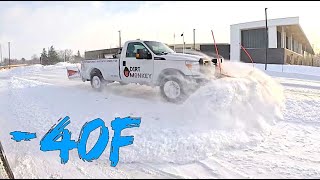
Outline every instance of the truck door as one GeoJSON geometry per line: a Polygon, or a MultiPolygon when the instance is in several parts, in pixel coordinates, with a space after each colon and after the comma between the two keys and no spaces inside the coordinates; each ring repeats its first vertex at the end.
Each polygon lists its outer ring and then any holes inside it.
{"type": "Polygon", "coordinates": [[[136,59],[136,53],[138,49],[143,49],[151,53],[141,42],[129,42],[125,51],[126,54],[122,56],[121,61],[122,61],[120,65],[121,66],[120,71],[122,81],[130,83],[130,82],[139,83],[144,83],[148,84],[152,82],[153,76],[153,67],[154,69],[153,62],[154,64],[153,58],[151,59],[136,59]]]}

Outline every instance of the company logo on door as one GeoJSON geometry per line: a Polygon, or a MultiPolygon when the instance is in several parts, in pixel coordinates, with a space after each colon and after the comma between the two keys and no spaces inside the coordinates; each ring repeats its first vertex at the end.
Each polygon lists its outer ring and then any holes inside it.
{"type": "Polygon", "coordinates": [[[124,76],[127,77],[128,77],[130,72],[128,68],[126,66],[124,69],[124,76]]]}
{"type": "Polygon", "coordinates": [[[125,77],[129,77],[129,76],[133,78],[140,78],[151,79],[152,74],[148,73],[141,73],[140,71],[140,67],[129,67],[128,69],[128,67],[125,67],[124,70],[124,75],[125,77]],[[130,69],[129,71],[129,68],[130,68],[130,69]]]}

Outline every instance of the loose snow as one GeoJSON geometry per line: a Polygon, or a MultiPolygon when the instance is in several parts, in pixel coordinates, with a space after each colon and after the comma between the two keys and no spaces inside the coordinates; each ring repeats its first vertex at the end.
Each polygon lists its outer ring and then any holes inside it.
{"type": "MultiPolygon", "coordinates": [[[[67,78],[66,67],[81,66],[77,64],[61,63],[49,66],[35,65],[0,71],[0,136],[10,165],[16,178],[315,178],[320,177],[320,150],[319,146],[320,134],[320,87],[319,68],[312,67],[292,66],[284,68],[269,64],[271,71],[264,71],[263,65],[255,64],[256,68],[245,64],[224,62],[223,71],[231,77],[211,81],[196,91],[182,104],[168,103],[160,97],[158,88],[135,84],[123,85],[116,83],[107,85],[103,92],[93,92],[89,82],[67,78]],[[133,135],[135,139],[132,145],[120,148],[120,161],[116,168],[110,167],[109,155],[110,151],[110,140],[105,151],[97,161],[85,162],[79,159],[76,149],[71,151],[68,164],[60,164],[59,151],[45,152],[40,151],[39,141],[57,121],[66,116],[71,117],[71,123],[67,127],[72,133],[72,139],[77,140],[82,126],[87,122],[97,118],[103,119],[109,129],[111,138],[113,134],[109,123],[116,117],[124,117],[128,116],[141,117],[141,127],[123,130],[122,135],[133,135]],[[37,133],[38,138],[27,142],[14,142],[8,133],[18,130],[37,133]]],[[[94,146],[100,131],[93,131],[88,141],[87,150],[94,146]]]]}

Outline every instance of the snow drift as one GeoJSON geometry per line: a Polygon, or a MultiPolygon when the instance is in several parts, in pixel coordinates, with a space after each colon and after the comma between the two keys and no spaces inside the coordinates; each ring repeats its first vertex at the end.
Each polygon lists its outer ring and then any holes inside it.
{"type": "Polygon", "coordinates": [[[274,124],[277,119],[282,119],[282,111],[284,107],[284,98],[282,86],[260,70],[252,68],[248,65],[240,63],[233,63],[225,62],[223,68],[222,73],[231,76],[226,78],[211,81],[206,86],[202,87],[186,101],[183,108],[194,110],[188,116],[194,117],[198,123],[203,122],[208,128],[232,128],[241,129],[250,131],[253,130],[263,130],[267,127],[274,124]]]}

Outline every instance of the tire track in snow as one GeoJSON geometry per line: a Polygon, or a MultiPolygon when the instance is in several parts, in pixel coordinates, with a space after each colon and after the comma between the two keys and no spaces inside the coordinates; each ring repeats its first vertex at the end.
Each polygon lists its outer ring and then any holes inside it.
{"type": "Polygon", "coordinates": [[[223,160],[219,160],[219,159],[212,156],[206,160],[200,161],[196,163],[200,164],[203,167],[209,170],[216,169],[219,173],[221,177],[218,178],[232,178],[230,179],[239,178],[249,178],[249,176],[232,168],[231,169],[230,163],[227,162],[223,160]]]}
{"type": "MultiPolygon", "coordinates": [[[[23,95],[24,89],[20,89],[25,86],[30,87],[34,87],[42,83],[21,78],[13,76],[8,83],[9,92],[9,97],[10,101],[8,110],[11,115],[9,122],[15,122],[13,126],[17,127],[10,127],[10,129],[15,130],[27,131],[32,132],[37,130],[42,127],[44,127],[43,124],[35,124],[34,121],[39,114],[39,110],[37,108],[37,104],[34,103],[34,101],[26,101],[23,95]],[[34,126],[30,126],[31,123],[34,126]]],[[[36,156],[29,153],[29,152],[33,152],[40,151],[39,146],[36,142],[40,142],[36,139],[29,142],[18,142],[9,143],[10,147],[6,147],[11,150],[10,154],[14,154],[14,159],[10,158],[12,163],[11,163],[13,171],[17,178],[41,178],[37,175],[37,166],[36,161],[42,162],[41,156],[36,156]],[[22,154],[20,149],[27,149],[22,154]]],[[[42,169],[50,169],[49,163],[42,163],[42,169]]],[[[37,133],[38,139],[39,137],[39,133],[37,133]]],[[[13,141],[12,139],[8,141],[13,141]]]]}
{"type": "Polygon", "coordinates": [[[164,178],[171,178],[180,179],[184,179],[185,177],[175,174],[164,171],[165,170],[161,170],[157,167],[156,169],[154,166],[147,163],[133,163],[136,164],[140,166],[140,170],[144,172],[148,173],[152,175],[159,175],[164,178]]]}

